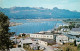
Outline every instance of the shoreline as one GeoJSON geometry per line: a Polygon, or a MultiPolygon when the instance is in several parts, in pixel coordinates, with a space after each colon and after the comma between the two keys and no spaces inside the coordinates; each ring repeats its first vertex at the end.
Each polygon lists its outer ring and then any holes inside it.
{"type": "Polygon", "coordinates": [[[12,27],[13,26],[22,25],[23,23],[11,22],[10,22],[9,26],[12,27]]]}
{"type": "Polygon", "coordinates": [[[50,18],[52,19],[9,19],[12,20],[23,20],[34,21],[38,21],[36,20],[41,21],[62,21],[62,19],[56,19],[50,18]]]}

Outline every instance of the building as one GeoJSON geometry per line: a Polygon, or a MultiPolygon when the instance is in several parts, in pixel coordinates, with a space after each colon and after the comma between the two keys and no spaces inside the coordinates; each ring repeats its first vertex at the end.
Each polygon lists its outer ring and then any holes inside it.
{"type": "Polygon", "coordinates": [[[76,44],[79,45],[80,43],[80,38],[77,38],[76,40],[76,44]]]}
{"type": "Polygon", "coordinates": [[[18,45],[18,47],[22,47],[22,49],[24,45],[28,45],[33,43],[34,42],[30,39],[23,39],[25,40],[21,40],[18,45]]]}
{"type": "Polygon", "coordinates": [[[77,37],[70,34],[63,34],[68,37],[68,42],[74,42],[74,41],[76,38],[77,37]]]}
{"type": "Polygon", "coordinates": [[[69,37],[69,42],[74,42],[76,38],[76,36],[69,36],[68,39],[69,37]]]}
{"type": "Polygon", "coordinates": [[[70,31],[75,32],[80,34],[80,27],[78,28],[72,28],[72,30],[70,31]]]}
{"type": "Polygon", "coordinates": [[[9,50],[12,51],[27,51],[22,48],[13,48],[9,50]]]}
{"type": "Polygon", "coordinates": [[[46,41],[38,40],[38,44],[41,45],[47,46],[48,44],[46,41]]]}
{"type": "Polygon", "coordinates": [[[71,30],[67,28],[63,28],[62,27],[61,32],[67,32],[71,30]]]}
{"type": "Polygon", "coordinates": [[[70,26],[68,24],[64,24],[62,25],[58,25],[61,26],[70,26]]]}
{"type": "Polygon", "coordinates": [[[68,41],[68,37],[64,35],[60,35],[56,36],[56,43],[61,44],[69,42],[68,41]]]}
{"type": "Polygon", "coordinates": [[[54,38],[52,33],[50,32],[45,32],[43,33],[42,33],[30,34],[30,37],[33,38],[38,38],[49,39],[53,39],[54,38]]]}

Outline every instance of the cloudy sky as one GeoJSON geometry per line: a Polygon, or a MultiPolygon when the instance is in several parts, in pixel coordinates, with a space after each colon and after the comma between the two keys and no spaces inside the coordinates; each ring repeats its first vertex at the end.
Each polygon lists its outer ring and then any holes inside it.
{"type": "Polygon", "coordinates": [[[67,9],[73,11],[75,10],[80,12],[80,0],[0,0],[0,7],[3,8],[17,7],[42,7],[52,9],[53,7],[57,7],[61,9],[67,9]]]}

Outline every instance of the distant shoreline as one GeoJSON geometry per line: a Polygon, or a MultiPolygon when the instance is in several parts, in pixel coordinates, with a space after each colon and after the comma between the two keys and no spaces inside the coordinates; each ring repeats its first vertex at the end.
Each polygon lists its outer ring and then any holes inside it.
{"type": "MultiPolygon", "coordinates": [[[[34,21],[38,20],[38,21],[42,20],[40,21],[61,21],[63,19],[56,19],[50,18],[52,19],[13,19],[16,20],[25,20],[34,21]]],[[[12,20],[11,18],[10,20],[12,20]]]]}
{"type": "Polygon", "coordinates": [[[22,25],[24,23],[22,23],[10,22],[9,26],[11,27],[12,26],[22,25]]]}

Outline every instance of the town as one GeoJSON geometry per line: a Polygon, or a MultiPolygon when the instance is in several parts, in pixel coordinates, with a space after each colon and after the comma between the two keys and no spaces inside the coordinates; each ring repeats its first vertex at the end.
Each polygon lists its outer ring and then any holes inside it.
{"type": "Polygon", "coordinates": [[[80,51],[80,8],[79,3],[80,5],[80,0],[0,0],[0,51],[80,51]]]}
{"type": "Polygon", "coordinates": [[[67,24],[69,25],[59,25],[59,27],[51,31],[41,31],[37,33],[30,34],[28,33],[29,34],[25,33],[21,33],[18,35],[15,34],[15,36],[9,38],[14,42],[15,42],[13,45],[14,48],[10,49],[10,51],[18,51],[16,50],[22,51],[20,50],[27,51],[64,51],[68,50],[69,51],[69,50],[74,51],[79,51],[80,49],[80,27],[78,26],[77,25],[80,25],[76,23],[76,26],[75,28],[73,24],[75,22],[71,22],[69,23],[67,24]],[[73,26],[71,26],[72,24],[73,26]]]}

